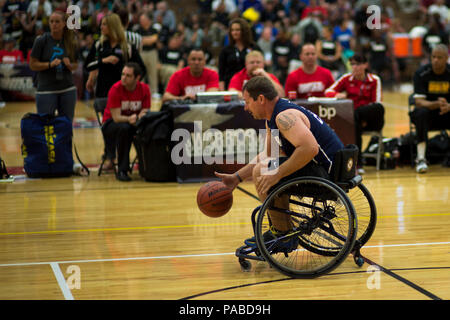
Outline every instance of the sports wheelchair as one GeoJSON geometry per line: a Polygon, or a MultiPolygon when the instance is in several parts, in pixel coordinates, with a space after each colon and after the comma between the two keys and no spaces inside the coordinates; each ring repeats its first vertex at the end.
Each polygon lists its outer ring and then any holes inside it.
{"type": "Polygon", "coordinates": [[[254,209],[251,217],[256,243],[247,243],[236,250],[236,255],[243,271],[248,271],[252,268],[249,260],[267,261],[273,268],[286,275],[295,278],[314,278],[328,273],[337,268],[351,252],[356,264],[361,267],[364,263],[360,250],[373,234],[376,224],[377,214],[374,200],[367,188],[362,183],[362,177],[356,174],[356,161],[359,149],[353,145],[349,145],[336,154],[331,176],[329,180],[317,177],[299,177],[277,185],[270,193],[262,204],[254,209]],[[267,239],[265,235],[272,227],[271,217],[269,211],[275,211],[289,216],[292,229],[283,235],[267,239]]]}

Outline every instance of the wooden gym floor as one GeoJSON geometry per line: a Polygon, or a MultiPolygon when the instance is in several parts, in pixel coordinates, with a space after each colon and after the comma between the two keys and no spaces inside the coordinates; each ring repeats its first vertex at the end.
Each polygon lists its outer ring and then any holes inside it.
{"type": "MultiPolygon", "coordinates": [[[[450,169],[433,164],[427,174],[419,175],[409,166],[378,172],[372,167],[367,167],[364,182],[374,197],[378,208],[378,224],[374,234],[362,251],[367,262],[360,268],[355,265],[351,256],[333,272],[320,278],[308,280],[289,279],[263,262],[253,262],[251,272],[242,272],[234,252],[251,233],[250,213],[259,202],[239,190],[234,191],[234,206],[225,217],[214,219],[202,215],[196,205],[196,193],[201,184],[151,183],[143,181],[134,171],[132,183],[117,182],[112,174],[97,175],[94,169],[89,177],[77,177],[54,179],[28,179],[18,174],[14,183],[0,183],[0,300],[31,299],[198,299],[247,300],[272,299],[276,300],[305,299],[450,299],[450,208],[450,169]]],[[[0,153],[9,168],[20,167],[24,164],[20,152],[20,119],[27,112],[35,112],[34,103],[8,103],[0,112],[0,153]]],[[[408,131],[407,98],[405,94],[385,92],[386,122],[384,136],[395,137],[408,131]]],[[[82,160],[88,164],[99,164],[104,145],[98,128],[74,129],[74,139],[82,160]]],[[[78,123],[87,123],[94,118],[93,108],[80,101],[75,109],[78,123]]],[[[250,192],[256,193],[251,183],[245,183],[241,186],[250,192]]]]}

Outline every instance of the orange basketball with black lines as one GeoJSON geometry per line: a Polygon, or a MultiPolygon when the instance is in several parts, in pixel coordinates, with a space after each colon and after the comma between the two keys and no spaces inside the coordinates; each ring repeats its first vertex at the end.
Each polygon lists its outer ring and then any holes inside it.
{"type": "Polygon", "coordinates": [[[198,206],[202,213],[210,217],[216,218],[225,215],[229,211],[232,206],[233,202],[233,197],[231,189],[229,188],[223,183],[219,181],[212,181],[203,185],[199,190],[197,194],[197,202],[198,206]]]}

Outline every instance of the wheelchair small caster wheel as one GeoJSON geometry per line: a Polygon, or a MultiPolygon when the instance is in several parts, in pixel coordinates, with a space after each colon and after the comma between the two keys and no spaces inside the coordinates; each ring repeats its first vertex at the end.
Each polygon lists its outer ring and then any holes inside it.
{"type": "Polygon", "coordinates": [[[247,272],[249,272],[251,269],[251,263],[247,260],[243,259],[239,259],[239,261],[242,271],[247,272]]]}
{"type": "Polygon", "coordinates": [[[355,262],[358,267],[362,267],[364,264],[364,259],[360,256],[355,256],[354,259],[355,262]]]}

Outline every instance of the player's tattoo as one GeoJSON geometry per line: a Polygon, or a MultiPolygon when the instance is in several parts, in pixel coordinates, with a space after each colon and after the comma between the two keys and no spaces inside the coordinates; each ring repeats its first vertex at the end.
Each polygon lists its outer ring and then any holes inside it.
{"type": "Polygon", "coordinates": [[[296,117],[290,113],[286,114],[282,114],[278,117],[277,118],[277,124],[278,124],[280,129],[285,131],[290,129],[295,123],[296,121],[296,117]]]}

